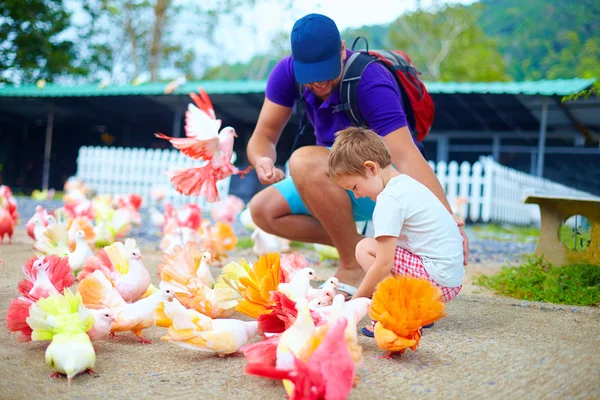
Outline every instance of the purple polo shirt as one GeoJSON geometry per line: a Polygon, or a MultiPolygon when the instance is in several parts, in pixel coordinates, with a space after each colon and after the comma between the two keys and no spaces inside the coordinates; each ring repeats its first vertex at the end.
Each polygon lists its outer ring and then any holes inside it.
{"type": "MultiPolygon", "coordinates": [[[[400,91],[394,77],[386,68],[378,63],[372,63],[366,67],[359,83],[357,95],[357,102],[360,113],[367,122],[370,128],[381,136],[385,136],[391,132],[403,127],[407,126],[407,120],[401,101],[400,91]]],[[[332,146],[335,138],[335,132],[346,128],[352,124],[344,112],[334,112],[334,106],[341,104],[339,86],[333,90],[331,95],[323,102],[308,89],[304,88],[304,97],[306,101],[306,110],[308,118],[314,127],[317,144],[323,146],[332,146]]],[[[266,98],[275,103],[287,107],[292,107],[297,99],[297,93],[294,74],[292,57],[288,56],[279,61],[272,71],[268,79],[266,89],[266,98]]],[[[352,51],[346,50],[347,59],[351,55],[352,51]]]]}

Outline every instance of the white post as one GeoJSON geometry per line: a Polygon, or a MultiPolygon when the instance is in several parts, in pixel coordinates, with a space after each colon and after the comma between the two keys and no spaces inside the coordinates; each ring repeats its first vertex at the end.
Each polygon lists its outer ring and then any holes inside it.
{"type": "Polygon", "coordinates": [[[542,111],[540,123],[540,134],[538,144],[538,149],[537,168],[536,170],[537,176],[543,177],[544,163],[544,156],[546,140],[547,119],[548,103],[548,98],[544,96],[542,106],[542,111]]]}
{"type": "Polygon", "coordinates": [[[531,150],[530,157],[530,174],[532,175],[536,175],[537,156],[537,152],[535,150],[531,150]]]}
{"type": "Polygon", "coordinates": [[[437,157],[436,162],[445,161],[443,162],[448,162],[448,150],[449,140],[447,136],[446,135],[442,135],[438,138],[437,145],[437,157]]]}
{"type": "Polygon", "coordinates": [[[500,158],[501,140],[501,138],[499,134],[494,134],[492,140],[493,140],[492,145],[492,155],[495,161],[499,162],[500,158]]]}
{"type": "Polygon", "coordinates": [[[50,102],[50,107],[48,112],[46,130],[45,146],[44,155],[43,173],[42,182],[42,190],[48,190],[49,186],[49,177],[50,161],[52,141],[53,130],[54,108],[54,102],[50,102]]]}
{"type": "Polygon", "coordinates": [[[182,110],[178,108],[175,112],[173,124],[173,128],[172,136],[177,138],[181,136],[181,128],[182,110]]]}

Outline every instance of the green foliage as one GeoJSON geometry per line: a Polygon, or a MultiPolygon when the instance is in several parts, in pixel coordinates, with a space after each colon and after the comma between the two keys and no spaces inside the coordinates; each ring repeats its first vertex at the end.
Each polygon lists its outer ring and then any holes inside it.
{"type": "Polygon", "coordinates": [[[19,84],[33,83],[40,79],[51,82],[61,75],[79,76],[87,74],[86,60],[79,58],[75,44],[62,36],[70,26],[70,13],[66,11],[62,0],[2,0],[0,4],[0,67],[0,81],[19,84]]]}
{"type": "Polygon", "coordinates": [[[560,227],[559,232],[559,239],[568,249],[576,251],[582,251],[588,248],[591,242],[591,229],[584,229],[580,226],[576,231],[570,225],[565,224],[560,227]]]}
{"type": "Polygon", "coordinates": [[[497,42],[486,35],[478,24],[482,10],[478,4],[470,7],[458,6],[446,7],[433,12],[420,10],[400,17],[390,26],[390,42],[393,48],[401,49],[407,53],[426,79],[438,81],[506,81],[511,79],[506,73],[503,59],[497,49],[497,42]]]}
{"type": "Polygon", "coordinates": [[[600,304],[600,266],[596,265],[582,264],[571,265],[560,267],[553,267],[542,258],[532,258],[526,263],[517,267],[504,266],[499,274],[489,276],[485,275],[479,277],[475,282],[476,284],[493,290],[499,294],[525,300],[562,304],[592,306],[600,304]]]}
{"type": "Polygon", "coordinates": [[[266,80],[270,72],[279,60],[273,56],[267,55],[259,55],[253,57],[249,62],[245,63],[224,64],[213,67],[207,70],[202,77],[203,80],[225,80],[229,81],[234,80],[266,80]]]}
{"type": "Polygon", "coordinates": [[[242,237],[238,238],[238,242],[237,243],[236,248],[241,249],[249,249],[253,247],[253,243],[252,239],[248,236],[244,237],[242,237]]]}
{"type": "MultiPolygon", "coordinates": [[[[389,41],[389,25],[372,25],[370,26],[365,26],[354,29],[347,29],[341,33],[342,39],[346,41],[347,48],[350,49],[355,39],[360,36],[364,37],[368,40],[369,50],[380,49],[387,49],[391,48],[391,44],[389,41]]],[[[360,40],[357,44],[356,49],[364,49],[364,41],[360,40]]]]}
{"type": "Polygon", "coordinates": [[[290,244],[290,248],[298,250],[303,249],[310,247],[310,244],[301,242],[291,241],[290,244]]]}
{"type": "Polygon", "coordinates": [[[556,0],[549,2],[545,0],[531,0],[525,2],[521,0],[483,0],[481,4],[485,6],[480,23],[481,27],[488,35],[497,39],[499,48],[507,64],[508,72],[515,80],[528,80],[568,78],[585,78],[600,76],[600,38],[597,34],[600,30],[600,2],[593,0],[556,0]]]}
{"type": "Polygon", "coordinates": [[[582,97],[586,99],[594,94],[596,97],[600,97],[600,80],[595,81],[592,86],[587,89],[585,89],[582,91],[571,95],[565,96],[560,100],[563,102],[572,101],[577,100],[577,99],[582,97]]]}
{"type": "Polygon", "coordinates": [[[540,232],[539,228],[528,226],[524,227],[520,226],[508,225],[486,224],[473,226],[475,232],[478,239],[488,239],[500,241],[523,242],[529,242],[536,241],[539,237],[540,232]]]}
{"type": "MultiPolygon", "coordinates": [[[[525,2],[521,0],[483,0],[467,7],[452,7],[433,12],[421,11],[403,16],[390,25],[365,26],[355,30],[348,30],[342,35],[349,46],[358,34],[368,38],[371,48],[398,48],[404,50],[410,55],[418,69],[433,77],[439,76],[441,80],[466,80],[477,81],[494,80],[497,74],[500,80],[505,80],[505,75],[516,81],[528,80],[600,77],[600,2],[592,0],[582,0],[575,2],[568,0],[533,0],[525,2]],[[454,27],[464,23],[470,26],[443,63],[433,62],[454,27]],[[411,22],[402,27],[400,22],[411,22]],[[419,40],[424,45],[415,45],[419,40]],[[413,32],[419,32],[419,36],[414,36],[413,32]],[[485,68],[493,68],[488,73],[485,68]],[[438,64],[441,71],[435,70],[438,64]]],[[[600,93],[597,86],[581,93],[580,97],[600,93]]]]}

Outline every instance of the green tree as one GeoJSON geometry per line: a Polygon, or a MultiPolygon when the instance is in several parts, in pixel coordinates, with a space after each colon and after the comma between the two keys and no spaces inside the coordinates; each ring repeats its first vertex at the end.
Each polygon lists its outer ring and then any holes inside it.
{"type": "Polygon", "coordinates": [[[19,84],[35,82],[40,79],[52,81],[61,76],[84,76],[89,72],[86,60],[78,59],[76,44],[64,37],[65,32],[71,27],[70,19],[71,15],[66,9],[62,0],[2,0],[0,6],[0,81],[19,84]]]}
{"type": "Polygon", "coordinates": [[[507,64],[507,72],[516,80],[559,79],[600,76],[600,39],[598,35],[600,28],[600,2],[593,0],[555,0],[551,1],[543,0],[483,0],[481,4],[484,8],[480,23],[486,34],[497,39],[499,48],[507,64]]]}
{"type": "MultiPolygon", "coordinates": [[[[378,25],[364,26],[354,29],[346,29],[341,33],[342,39],[346,40],[346,46],[350,49],[355,39],[360,36],[368,39],[369,49],[384,49],[391,48],[391,44],[389,42],[389,25],[378,25]]],[[[360,40],[356,46],[364,46],[364,41],[360,40]]]]}
{"type": "Polygon", "coordinates": [[[102,43],[106,53],[106,57],[111,63],[111,74],[113,78],[127,81],[136,80],[141,76],[148,75],[151,81],[170,79],[177,75],[184,75],[190,80],[198,77],[198,63],[204,59],[193,46],[195,40],[200,39],[207,43],[214,43],[215,28],[223,16],[233,16],[241,19],[242,10],[254,6],[257,0],[218,0],[211,2],[160,0],[85,0],[85,9],[93,19],[97,21],[93,34],[89,35],[91,42],[102,43]]]}
{"type": "Polygon", "coordinates": [[[486,35],[478,24],[481,13],[481,7],[448,6],[432,12],[420,10],[400,17],[390,26],[390,43],[393,48],[405,51],[411,58],[414,65],[423,73],[424,78],[437,81],[506,81],[511,79],[505,72],[505,65],[501,55],[498,51],[496,41],[486,35]]]}

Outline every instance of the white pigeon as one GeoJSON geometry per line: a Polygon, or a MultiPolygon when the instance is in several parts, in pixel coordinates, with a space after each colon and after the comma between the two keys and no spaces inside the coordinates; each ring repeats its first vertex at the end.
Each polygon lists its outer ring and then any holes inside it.
{"type": "Polygon", "coordinates": [[[252,251],[258,256],[264,255],[268,253],[279,253],[289,251],[289,240],[281,238],[275,235],[270,234],[257,227],[251,235],[251,238],[254,243],[252,251]]]}
{"type": "Polygon", "coordinates": [[[165,218],[163,214],[156,208],[151,206],[148,210],[148,211],[150,215],[151,221],[153,225],[161,229],[165,226],[165,218]]]}
{"type": "Polygon", "coordinates": [[[195,230],[187,227],[179,227],[174,229],[170,232],[165,234],[161,240],[160,247],[163,252],[168,254],[172,254],[175,247],[177,246],[184,247],[186,243],[190,241],[198,243],[202,243],[202,238],[199,233],[195,230]]]}
{"type": "Polygon", "coordinates": [[[276,368],[280,370],[291,370],[295,368],[295,358],[291,355],[299,356],[300,352],[308,341],[312,336],[316,328],[308,307],[306,300],[301,298],[296,301],[297,317],[291,326],[280,335],[276,351],[276,368]]]}
{"type": "Polygon", "coordinates": [[[56,218],[52,215],[51,214],[47,216],[46,219],[48,223],[47,227],[51,227],[57,224],[56,218]]]}
{"type": "Polygon", "coordinates": [[[101,309],[97,310],[91,309],[90,312],[93,316],[95,321],[93,326],[86,332],[90,339],[93,341],[107,338],[111,331],[112,324],[115,320],[115,316],[113,310],[109,309],[101,309]]]}
{"type": "Polygon", "coordinates": [[[240,214],[239,218],[244,228],[250,231],[254,231],[258,228],[252,219],[250,210],[249,208],[245,208],[240,214]]]}
{"type": "Polygon", "coordinates": [[[320,317],[327,321],[331,321],[340,316],[340,305],[343,305],[343,311],[341,311],[342,315],[348,319],[348,327],[355,327],[358,323],[367,313],[371,303],[371,299],[364,297],[357,298],[349,301],[344,301],[344,295],[339,294],[334,297],[332,305],[320,308],[316,310],[320,317]]]}
{"type": "Polygon", "coordinates": [[[164,313],[170,321],[170,325],[167,334],[160,339],[162,340],[187,349],[217,353],[220,357],[235,353],[253,337],[258,333],[258,321],[243,321],[235,319],[213,319],[194,310],[185,308],[176,298],[171,303],[164,303],[164,313]]]}
{"type": "Polygon", "coordinates": [[[294,275],[290,282],[286,283],[280,283],[278,286],[278,291],[288,296],[291,300],[296,301],[299,299],[306,299],[310,286],[310,280],[318,280],[314,269],[310,268],[303,268],[294,275]]]}
{"type": "Polygon", "coordinates": [[[33,219],[34,225],[34,232],[33,230],[34,235],[34,239],[36,242],[42,240],[44,236],[44,232],[45,232],[47,228],[46,227],[38,216],[33,219]]]}
{"type": "Polygon", "coordinates": [[[106,217],[102,217],[98,225],[93,228],[95,237],[95,242],[97,246],[100,245],[112,244],[114,242],[114,238],[112,234],[109,229],[109,225],[107,221],[106,217]]]}
{"type": "Polygon", "coordinates": [[[336,294],[336,290],[338,286],[339,282],[338,278],[334,277],[330,277],[321,287],[322,288],[317,289],[310,287],[307,294],[307,299],[310,301],[318,297],[325,305],[329,305],[333,300],[336,294]]]}
{"type": "Polygon", "coordinates": [[[161,288],[149,296],[132,303],[127,303],[108,279],[101,271],[97,270],[87,276],[79,283],[78,288],[84,303],[87,308],[94,309],[100,309],[107,308],[113,311],[115,318],[111,328],[111,336],[116,332],[132,331],[138,338],[141,343],[151,343],[151,340],[142,337],[142,331],[154,325],[156,321],[156,310],[162,302],[172,301],[174,297],[174,293],[169,289],[161,288]]]}
{"type": "Polygon", "coordinates": [[[85,239],[85,232],[82,230],[78,230],[75,235],[75,250],[68,255],[69,264],[71,268],[71,270],[75,272],[80,270],[84,264],[87,259],[94,256],[93,252],[85,239]]]}
{"type": "Polygon", "coordinates": [[[203,252],[199,266],[196,272],[197,277],[207,286],[212,289],[216,281],[210,271],[209,267],[212,257],[211,252],[203,252]]]}

